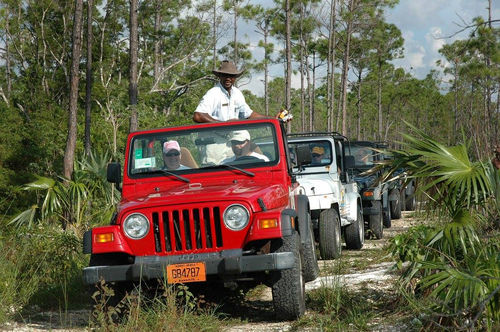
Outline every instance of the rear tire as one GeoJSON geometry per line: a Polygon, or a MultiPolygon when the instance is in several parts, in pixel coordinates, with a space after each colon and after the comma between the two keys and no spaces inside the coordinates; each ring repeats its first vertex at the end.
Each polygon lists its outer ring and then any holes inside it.
{"type": "Polygon", "coordinates": [[[321,258],[325,260],[340,258],[341,254],[342,247],[341,238],[341,234],[340,219],[338,213],[335,209],[330,208],[330,209],[323,210],[320,214],[319,223],[319,245],[321,258]]]}
{"type": "Polygon", "coordinates": [[[390,208],[391,218],[394,219],[400,219],[401,217],[401,201],[400,203],[401,196],[400,191],[397,189],[393,189],[391,192],[390,196],[397,197],[397,199],[395,200],[390,201],[390,208]]]}
{"type": "Polygon", "coordinates": [[[272,246],[273,252],[292,252],[295,258],[295,262],[292,268],[275,272],[275,280],[272,287],[273,304],[276,316],[279,320],[293,320],[303,315],[305,311],[305,282],[302,273],[302,264],[303,259],[299,234],[295,232],[291,236],[287,236],[273,242],[272,246]]]}
{"type": "Polygon", "coordinates": [[[386,210],[382,209],[383,213],[383,224],[385,228],[390,228],[392,225],[391,214],[389,206],[386,210]]]}
{"type": "Polygon", "coordinates": [[[401,211],[405,211],[406,209],[406,188],[402,188],[404,189],[400,190],[400,207],[401,211]]]}
{"type": "Polygon", "coordinates": [[[373,208],[376,208],[379,212],[378,214],[374,215],[369,215],[369,228],[374,235],[376,239],[381,239],[383,236],[383,218],[382,205],[380,201],[374,201],[373,204],[373,208]]]}
{"type": "Polygon", "coordinates": [[[347,249],[353,249],[358,250],[362,248],[364,243],[364,222],[362,214],[358,205],[357,210],[358,208],[357,216],[357,220],[352,223],[345,228],[345,240],[347,249]]]}
{"type": "Polygon", "coordinates": [[[407,212],[408,211],[414,211],[416,208],[416,199],[414,194],[413,194],[406,198],[406,204],[405,204],[407,212]]]}

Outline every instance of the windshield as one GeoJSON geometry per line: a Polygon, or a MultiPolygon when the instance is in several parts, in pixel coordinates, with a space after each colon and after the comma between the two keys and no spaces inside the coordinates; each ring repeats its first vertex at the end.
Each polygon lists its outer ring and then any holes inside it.
{"type": "Polygon", "coordinates": [[[289,149],[291,153],[292,159],[297,146],[307,144],[311,152],[311,163],[309,164],[301,165],[304,166],[311,167],[331,165],[332,161],[332,148],[330,142],[326,140],[322,141],[320,140],[315,141],[301,142],[289,142],[289,149]]]}
{"type": "Polygon", "coordinates": [[[171,173],[181,174],[205,171],[209,169],[242,169],[252,167],[268,166],[277,163],[279,156],[274,127],[268,123],[258,123],[249,125],[235,125],[219,127],[203,127],[186,130],[156,132],[135,136],[131,143],[128,167],[128,175],[133,176],[159,176],[171,173]]]}
{"type": "Polygon", "coordinates": [[[350,150],[346,148],[346,154],[354,156],[355,160],[355,167],[357,168],[362,167],[360,168],[372,167],[374,164],[374,150],[367,146],[363,146],[351,145],[350,150]]]}

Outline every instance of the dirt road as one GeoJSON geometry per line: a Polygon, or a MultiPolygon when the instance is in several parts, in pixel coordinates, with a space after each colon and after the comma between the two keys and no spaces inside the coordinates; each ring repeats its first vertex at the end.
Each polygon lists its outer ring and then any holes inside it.
{"type": "MultiPolygon", "coordinates": [[[[364,247],[358,251],[350,251],[343,249],[340,261],[319,261],[320,267],[320,277],[313,281],[306,284],[306,291],[333,284],[337,282],[354,292],[363,290],[366,294],[367,300],[370,301],[370,295],[379,298],[385,298],[389,303],[391,298],[394,298],[396,283],[398,276],[392,268],[395,262],[382,250],[389,239],[413,226],[417,225],[419,221],[410,217],[414,212],[403,212],[403,217],[398,220],[392,220],[392,227],[384,230],[384,237],[379,240],[366,240],[364,247]]],[[[249,318],[250,323],[229,327],[225,332],[289,331],[293,325],[289,322],[278,322],[268,319],[261,321],[255,318],[249,318]]],[[[272,308],[271,289],[267,288],[261,292],[258,298],[253,299],[256,306],[272,308]]],[[[388,325],[383,317],[376,317],[372,325],[374,331],[383,331],[400,330],[405,327],[388,325]]],[[[306,311],[306,316],[312,312],[306,311]]]]}
{"type": "MultiPolygon", "coordinates": [[[[393,220],[391,229],[384,229],[384,237],[380,240],[366,240],[364,247],[358,251],[343,250],[341,258],[334,261],[319,261],[320,269],[320,277],[313,281],[306,284],[306,291],[338,283],[353,292],[363,292],[367,301],[371,301],[378,306],[387,306],[387,315],[391,314],[390,308],[391,302],[394,297],[397,275],[390,269],[395,263],[382,250],[390,238],[419,223],[419,221],[410,217],[412,213],[403,211],[403,217],[398,220],[393,220]],[[386,299],[382,304],[380,298],[386,299]]],[[[271,292],[270,288],[263,286],[246,297],[245,301],[230,300],[221,308],[228,317],[247,322],[226,328],[223,332],[289,331],[292,327],[292,322],[277,322],[273,313],[271,292]]],[[[62,312],[45,312],[37,313],[30,317],[30,322],[13,322],[5,326],[2,330],[21,331],[86,331],[89,322],[90,310],[84,310],[62,312]]],[[[387,325],[388,318],[382,314],[374,318],[370,325],[370,329],[375,331],[388,331],[398,329],[404,329],[404,326],[387,325]]],[[[306,316],[314,314],[310,308],[306,312],[306,316]]]]}

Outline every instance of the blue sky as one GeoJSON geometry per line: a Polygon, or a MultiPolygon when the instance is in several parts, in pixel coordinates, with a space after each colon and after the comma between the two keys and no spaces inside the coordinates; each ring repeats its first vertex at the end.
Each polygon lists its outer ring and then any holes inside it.
{"type": "MultiPolygon", "coordinates": [[[[455,35],[454,34],[470,23],[474,17],[480,16],[487,18],[488,0],[402,0],[392,9],[386,10],[386,20],[394,24],[400,29],[405,40],[404,47],[404,58],[394,61],[395,67],[402,67],[418,78],[422,79],[433,69],[441,69],[436,66],[436,61],[441,58],[438,51],[445,43],[451,43],[455,40],[468,38],[469,30],[455,35]],[[453,37],[445,38],[453,35],[453,37]]],[[[251,90],[258,95],[263,95],[263,74],[253,74],[250,82],[241,82],[241,88],[251,90]]],[[[255,27],[242,24],[238,34],[241,41],[255,45],[260,36],[255,33],[255,27]]],[[[492,19],[500,19],[500,5],[498,0],[492,0],[492,19]]],[[[272,68],[271,75],[282,76],[283,68],[279,67],[272,68]]],[[[262,56],[261,48],[254,48],[254,54],[257,58],[262,56]]],[[[257,0],[249,2],[267,4],[271,0],[257,0]]],[[[298,79],[294,77],[293,82],[294,87],[299,87],[298,79]]]]}
{"type": "MultiPolygon", "coordinates": [[[[438,51],[444,44],[451,43],[458,39],[465,39],[469,36],[470,30],[454,35],[466,25],[470,23],[474,17],[481,16],[487,19],[488,13],[487,9],[488,5],[488,0],[400,0],[399,4],[393,9],[387,11],[386,16],[387,21],[396,25],[402,32],[405,42],[404,58],[393,62],[396,66],[404,68],[418,78],[424,78],[431,69],[437,69],[435,62],[441,58],[438,51]]],[[[497,0],[492,0],[492,19],[500,18],[500,7],[497,0]]]]}

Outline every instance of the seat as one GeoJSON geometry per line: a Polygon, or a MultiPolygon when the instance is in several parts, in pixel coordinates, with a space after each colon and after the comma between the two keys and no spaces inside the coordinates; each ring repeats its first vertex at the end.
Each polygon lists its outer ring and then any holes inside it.
{"type": "Polygon", "coordinates": [[[187,148],[183,147],[181,147],[181,157],[180,162],[181,164],[190,168],[198,168],[198,165],[191,154],[191,153],[187,148]]]}

